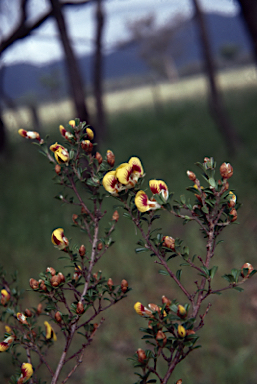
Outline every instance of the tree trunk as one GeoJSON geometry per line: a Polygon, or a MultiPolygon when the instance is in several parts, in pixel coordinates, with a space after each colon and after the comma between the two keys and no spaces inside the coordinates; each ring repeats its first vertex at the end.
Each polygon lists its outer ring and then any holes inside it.
{"type": "Polygon", "coordinates": [[[97,140],[100,142],[106,138],[107,130],[106,115],[104,106],[103,95],[103,62],[102,45],[102,41],[104,22],[104,14],[102,4],[102,0],[96,0],[96,11],[95,15],[96,23],[95,48],[95,51],[92,70],[93,76],[93,88],[95,100],[96,112],[96,130],[99,135],[97,140]]]}
{"type": "Polygon", "coordinates": [[[89,124],[89,115],[86,107],[85,100],[85,96],[83,86],[83,82],[79,66],[75,55],[72,48],[68,35],[65,21],[64,16],[62,12],[61,7],[59,0],[49,0],[52,6],[53,15],[56,20],[58,26],[60,37],[64,50],[67,69],[71,96],[75,106],[76,112],[76,116],[73,116],[79,118],[83,121],[87,121],[89,124]]]}
{"type": "Polygon", "coordinates": [[[199,5],[198,0],[193,0],[195,11],[195,18],[198,24],[200,39],[202,47],[203,54],[205,65],[205,69],[206,75],[208,79],[209,85],[209,103],[211,112],[220,132],[223,137],[229,153],[230,155],[234,155],[239,147],[240,143],[240,139],[235,129],[232,124],[225,108],[219,92],[217,83],[216,82],[215,72],[215,68],[212,56],[207,30],[205,23],[203,14],[199,5]]]}
{"type": "Polygon", "coordinates": [[[238,0],[238,2],[241,8],[241,14],[244,20],[252,41],[254,57],[255,58],[255,62],[257,65],[257,1],[255,0],[238,0]]]}

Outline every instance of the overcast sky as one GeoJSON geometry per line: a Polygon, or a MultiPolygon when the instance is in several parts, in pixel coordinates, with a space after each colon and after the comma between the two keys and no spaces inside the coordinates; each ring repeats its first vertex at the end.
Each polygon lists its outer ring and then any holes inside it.
{"type": "MultiPolygon", "coordinates": [[[[110,49],[118,42],[126,39],[128,35],[126,24],[129,20],[134,20],[150,13],[155,13],[158,24],[163,24],[179,13],[189,17],[192,13],[191,0],[109,0],[104,3],[106,18],[104,41],[106,50],[110,49]]],[[[29,37],[19,41],[12,46],[2,55],[2,59],[6,64],[16,62],[31,62],[38,65],[62,58],[62,50],[58,40],[58,32],[52,19],[46,22],[29,37]]],[[[69,28],[70,35],[74,44],[77,54],[81,55],[91,51],[94,33],[94,3],[89,5],[69,8],[65,11],[65,15],[69,28]]],[[[200,0],[201,5],[205,11],[228,13],[232,15],[238,12],[238,7],[235,0],[200,0]]],[[[44,13],[48,8],[48,0],[30,0],[30,6],[31,18],[37,18],[38,15],[44,13]]],[[[6,16],[2,21],[0,28],[0,33],[4,35],[9,33],[13,27],[16,21],[13,10],[10,7],[9,11],[13,15],[11,24],[7,11],[6,16]]],[[[13,4],[16,2],[11,2],[8,4],[13,4]]]]}

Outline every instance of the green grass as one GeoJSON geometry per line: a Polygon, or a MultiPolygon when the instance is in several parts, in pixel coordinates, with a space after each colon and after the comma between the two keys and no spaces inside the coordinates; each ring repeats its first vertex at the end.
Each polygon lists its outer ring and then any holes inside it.
{"type": "MultiPolygon", "coordinates": [[[[231,161],[235,169],[230,185],[236,192],[243,205],[239,212],[239,225],[231,225],[221,237],[226,241],[217,248],[218,277],[247,261],[256,266],[256,256],[257,241],[256,237],[257,221],[256,188],[257,182],[256,131],[257,112],[256,108],[257,90],[244,78],[245,74],[237,72],[237,79],[230,73],[223,75],[221,81],[225,88],[224,96],[229,113],[245,145],[233,160],[229,157],[222,139],[208,111],[203,79],[195,77],[184,83],[184,94],[177,84],[174,89],[162,87],[161,113],[155,109],[150,96],[146,96],[145,89],[135,91],[132,107],[119,112],[109,105],[109,137],[99,150],[104,154],[108,148],[114,150],[117,165],[135,155],[141,158],[146,174],[146,181],[152,178],[164,179],[177,198],[185,193],[185,189],[190,183],[186,175],[187,168],[197,172],[194,162],[203,160],[204,156],[213,156],[220,165],[224,161],[231,161]],[[141,107],[135,108],[136,103],[141,107]]],[[[70,226],[72,213],[77,213],[68,206],[63,206],[52,197],[63,191],[51,180],[54,174],[46,159],[37,153],[37,148],[19,138],[10,144],[8,158],[2,161],[0,172],[1,192],[0,200],[1,208],[1,261],[10,273],[16,268],[20,271],[23,286],[27,289],[29,277],[37,278],[39,272],[49,266],[60,269],[59,255],[50,242],[51,230],[62,225],[74,243],[86,242],[82,234],[70,226]]],[[[158,268],[146,253],[135,254],[134,249],[138,238],[131,222],[122,217],[114,236],[116,242],[108,254],[101,260],[99,267],[107,277],[111,276],[116,285],[125,277],[133,289],[126,299],[105,314],[106,322],[99,331],[93,344],[86,353],[85,362],[78,370],[71,383],[101,384],[106,383],[132,383],[136,380],[133,374],[134,369],[126,360],[138,347],[145,348],[138,328],[145,325],[145,320],[134,314],[133,305],[137,300],[143,303],[160,302],[162,294],[172,299],[177,297],[183,304],[186,300],[169,279],[158,274],[158,268]]],[[[202,348],[192,353],[176,370],[172,383],[181,378],[188,384],[225,384],[234,382],[252,384],[256,383],[257,373],[255,359],[257,350],[256,335],[256,283],[254,278],[245,287],[245,293],[227,292],[220,297],[213,297],[209,315],[205,319],[206,327],[200,332],[202,348]]],[[[184,238],[193,253],[202,254],[206,251],[197,227],[193,224],[182,226],[181,222],[164,214],[162,224],[164,234],[184,238]]],[[[44,131],[51,131],[50,143],[58,140],[58,123],[64,123],[63,118],[55,124],[48,124],[44,131]]],[[[10,372],[10,361],[0,358],[0,382],[4,381],[4,375],[10,372]]],[[[27,305],[35,305],[36,295],[27,296],[27,305]]],[[[122,97],[113,94],[111,104],[122,97]]],[[[108,202],[111,208],[116,202],[111,197],[108,202]]],[[[189,271],[183,271],[182,279],[187,279],[189,271]]],[[[132,99],[133,95],[123,93],[124,98],[132,99]]]]}

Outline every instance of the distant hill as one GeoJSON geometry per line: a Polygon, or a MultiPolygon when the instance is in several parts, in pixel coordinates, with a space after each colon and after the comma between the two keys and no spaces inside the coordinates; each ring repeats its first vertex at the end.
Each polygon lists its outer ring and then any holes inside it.
{"type": "MultiPolygon", "coordinates": [[[[58,97],[63,96],[67,94],[67,84],[65,74],[65,65],[63,61],[58,61],[47,65],[37,66],[25,63],[15,64],[5,68],[4,83],[5,92],[12,98],[17,99],[23,97],[41,99],[49,98],[49,92],[42,84],[42,77],[49,77],[49,74],[57,74],[61,85],[58,91],[58,97]]],[[[206,19],[213,53],[216,61],[220,56],[220,51],[222,46],[227,45],[235,45],[238,49],[240,60],[251,57],[251,51],[249,38],[239,15],[231,16],[211,13],[206,15],[206,19]]],[[[127,77],[143,76],[150,72],[149,68],[139,56],[139,46],[137,42],[130,42],[106,55],[104,75],[106,80],[111,80],[127,77]]],[[[184,25],[177,35],[177,44],[181,47],[179,55],[174,56],[176,65],[180,73],[184,73],[191,68],[191,71],[200,66],[201,60],[201,47],[198,40],[198,32],[194,19],[189,19],[184,25]]],[[[79,58],[79,63],[86,85],[90,84],[90,75],[92,64],[92,56],[88,55],[79,58]]]]}

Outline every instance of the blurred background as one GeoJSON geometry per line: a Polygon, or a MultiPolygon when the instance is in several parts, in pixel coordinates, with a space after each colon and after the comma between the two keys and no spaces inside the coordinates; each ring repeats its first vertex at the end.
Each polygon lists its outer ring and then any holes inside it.
{"type": "MultiPolygon", "coordinates": [[[[39,131],[42,137],[50,133],[49,144],[61,139],[58,127],[76,116],[94,126],[100,153],[104,155],[107,149],[112,149],[116,156],[116,164],[127,161],[131,156],[140,156],[147,178],[164,179],[177,199],[190,184],[185,173],[189,169],[197,173],[194,163],[212,155],[219,165],[225,161],[231,162],[235,172],[230,184],[242,205],[238,217],[238,224],[231,225],[221,236],[225,242],[217,247],[217,286],[227,285],[220,277],[248,261],[256,268],[257,226],[256,186],[257,182],[256,130],[257,116],[257,1],[247,0],[144,0],[140,2],[131,0],[0,0],[0,221],[1,262],[9,274],[18,269],[22,288],[27,289],[30,276],[36,278],[48,265],[60,270],[62,265],[50,240],[52,229],[63,226],[66,235],[78,244],[87,243],[83,235],[71,227],[71,217],[75,210],[62,205],[53,197],[63,192],[53,181],[53,169],[29,142],[21,139],[16,133],[19,128],[39,131]]],[[[160,303],[162,294],[185,303],[185,299],[172,282],[158,274],[158,269],[147,253],[135,254],[134,250],[139,239],[131,223],[121,216],[114,238],[116,242],[99,266],[106,278],[111,277],[116,285],[125,277],[133,289],[125,300],[105,314],[106,320],[86,354],[84,362],[71,379],[71,383],[132,383],[136,381],[131,363],[125,360],[139,348],[145,348],[138,328],[146,325],[144,320],[135,314],[133,307],[135,301],[160,303]]],[[[233,382],[252,384],[257,382],[256,354],[257,349],[257,284],[254,278],[246,284],[244,293],[226,292],[212,299],[212,306],[205,320],[206,326],[200,332],[202,348],[194,352],[176,368],[171,384],[182,377],[184,384],[229,384],[233,382]]],[[[163,215],[162,222],[163,234],[183,238],[193,254],[205,254],[205,245],[197,227],[163,215]]],[[[0,360],[0,381],[5,384],[12,373],[11,356],[5,353],[0,360]]],[[[39,298],[25,292],[25,306],[36,306],[39,298]]],[[[110,198],[107,204],[111,212],[115,201],[110,198]]],[[[188,278],[187,272],[183,271],[182,280],[188,278]]]]}

